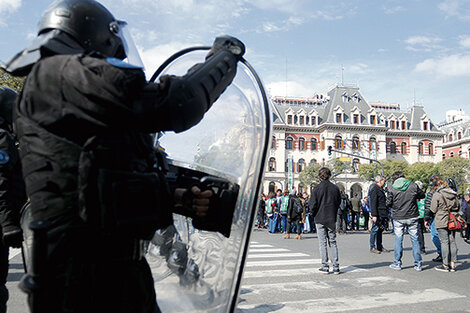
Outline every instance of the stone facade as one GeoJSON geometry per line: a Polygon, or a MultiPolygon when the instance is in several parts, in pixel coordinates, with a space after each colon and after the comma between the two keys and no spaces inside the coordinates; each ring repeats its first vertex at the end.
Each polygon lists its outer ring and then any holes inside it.
{"type": "MultiPolygon", "coordinates": [[[[272,143],[269,153],[263,189],[264,194],[270,190],[287,188],[288,182],[287,159],[293,158],[293,184],[297,190],[309,192],[311,186],[302,186],[298,179],[299,174],[310,162],[325,163],[331,159],[344,156],[334,151],[330,157],[326,147],[331,146],[336,149],[356,155],[378,160],[391,159],[404,160],[409,163],[420,162],[438,162],[442,160],[443,132],[437,128],[421,106],[413,106],[409,111],[401,111],[399,104],[367,103],[357,86],[340,86],[333,87],[327,94],[316,95],[312,98],[280,97],[272,97],[274,120],[272,143]]],[[[361,197],[370,184],[361,180],[356,173],[345,173],[336,178],[337,184],[349,194],[358,193],[361,197]]],[[[350,157],[353,165],[369,161],[355,157],[350,157]]]]}
{"type": "MultiPolygon", "coordinates": [[[[459,157],[470,159],[470,116],[467,115],[462,111],[457,112],[457,114],[452,114],[451,119],[448,113],[447,116],[446,123],[439,125],[440,129],[446,134],[443,138],[443,151],[442,158],[459,157]]],[[[448,112],[454,112],[453,110],[448,112]]]]}

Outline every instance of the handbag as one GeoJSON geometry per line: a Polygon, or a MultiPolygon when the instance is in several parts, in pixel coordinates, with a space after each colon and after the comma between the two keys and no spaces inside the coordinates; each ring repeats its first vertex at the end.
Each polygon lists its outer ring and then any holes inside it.
{"type": "Polygon", "coordinates": [[[442,196],[442,198],[444,202],[444,204],[449,213],[448,224],[448,230],[455,230],[460,231],[466,228],[467,227],[465,222],[462,217],[458,216],[455,216],[450,210],[447,205],[447,202],[444,196],[442,196]]]}

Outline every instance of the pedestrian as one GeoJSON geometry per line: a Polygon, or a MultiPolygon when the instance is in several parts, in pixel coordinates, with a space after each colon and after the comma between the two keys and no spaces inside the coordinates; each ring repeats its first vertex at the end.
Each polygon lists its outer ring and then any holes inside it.
{"type": "Polygon", "coordinates": [[[282,190],[280,189],[278,189],[276,193],[276,197],[274,209],[275,228],[275,232],[282,232],[281,221],[281,216],[280,211],[282,203],[283,198],[282,190]]]}
{"type": "Polygon", "coordinates": [[[425,212],[424,216],[425,226],[430,230],[432,242],[436,248],[437,253],[436,257],[431,260],[435,262],[442,263],[442,257],[441,244],[439,236],[437,230],[435,226],[435,220],[434,215],[430,209],[434,191],[436,182],[441,179],[439,175],[432,175],[429,179],[429,190],[425,198],[425,212]]]}
{"type": "Polygon", "coordinates": [[[280,209],[279,211],[280,215],[281,223],[281,227],[283,234],[283,238],[288,239],[289,237],[289,228],[288,215],[289,195],[288,189],[285,189],[283,194],[280,198],[280,203],[279,201],[280,209]]]}
{"type": "Polygon", "coordinates": [[[464,197],[462,205],[462,210],[463,216],[467,224],[467,226],[464,233],[464,237],[467,241],[470,240],[470,197],[470,193],[466,193],[465,195],[464,193],[464,197]]]}
{"type": "Polygon", "coordinates": [[[407,226],[412,245],[414,263],[414,269],[417,271],[422,271],[422,260],[420,250],[420,245],[418,239],[418,220],[419,214],[417,205],[417,201],[425,197],[425,193],[414,183],[406,179],[403,172],[397,171],[392,176],[393,183],[389,191],[389,196],[387,199],[387,206],[392,208],[392,213],[395,237],[394,256],[394,262],[389,266],[393,269],[402,270],[403,238],[404,232],[407,226]]]}
{"type": "Polygon", "coordinates": [[[364,218],[364,230],[370,230],[369,224],[370,214],[369,200],[367,196],[363,198],[362,205],[362,211],[364,218]]]}
{"type": "Polygon", "coordinates": [[[448,183],[442,180],[438,180],[435,185],[430,209],[435,215],[435,226],[438,232],[441,243],[442,259],[442,265],[435,267],[436,270],[448,272],[455,272],[456,269],[455,264],[457,260],[457,247],[455,238],[456,230],[448,230],[449,215],[450,213],[457,214],[460,209],[460,203],[458,199],[457,194],[453,189],[449,187],[448,183]]]}
{"type": "Polygon", "coordinates": [[[385,192],[383,188],[385,184],[386,180],[383,176],[379,175],[375,177],[375,182],[369,190],[369,203],[371,212],[370,212],[373,223],[370,233],[370,252],[373,253],[379,254],[383,252],[389,252],[389,250],[385,249],[382,244],[382,235],[385,228],[388,223],[388,210],[386,204],[386,196],[385,192]]]}
{"type": "Polygon", "coordinates": [[[50,221],[44,254],[46,259],[41,259],[43,274],[40,289],[29,290],[29,300],[40,299],[41,312],[122,312],[154,313],[159,311],[150,268],[144,256],[143,241],[152,238],[156,230],[172,225],[173,211],[185,212],[189,216],[206,216],[213,193],[209,190],[201,191],[197,186],[190,189],[173,186],[171,190],[163,172],[164,164],[158,161],[151,134],[162,131],[182,132],[199,123],[206,112],[232,81],[236,74],[237,64],[246,49],[238,39],[227,36],[217,38],[203,62],[191,68],[185,76],[165,75],[157,82],[147,82],[137,50],[126,29],[127,23],[117,19],[99,2],[92,0],[57,0],[43,14],[39,23],[38,36],[31,46],[22,51],[5,64],[5,69],[13,75],[27,76],[16,109],[15,127],[18,133],[20,151],[24,151],[21,160],[33,220],[50,221]]]}
{"type": "Polygon", "coordinates": [[[290,224],[291,225],[291,229],[289,232],[294,228],[294,224],[296,229],[297,235],[294,239],[301,239],[301,227],[302,215],[304,211],[304,204],[299,196],[295,194],[295,190],[293,190],[290,195],[289,199],[288,208],[288,212],[287,216],[290,224]]]}
{"type": "Polygon", "coordinates": [[[264,228],[265,215],[266,209],[266,196],[263,194],[262,194],[260,199],[258,211],[257,220],[258,228],[264,228]]]}
{"type": "Polygon", "coordinates": [[[266,215],[268,218],[268,232],[271,233],[275,233],[276,229],[275,230],[276,224],[275,215],[276,197],[274,193],[275,192],[269,192],[268,197],[268,199],[266,205],[266,215]]]}
{"type": "Polygon", "coordinates": [[[4,87],[0,87],[0,220],[2,240],[0,240],[0,313],[7,313],[7,301],[9,297],[9,293],[6,287],[9,263],[9,247],[20,248],[23,240],[22,230],[20,226],[20,211],[27,200],[20,159],[15,137],[12,131],[12,110],[17,97],[16,92],[9,88],[4,87]]]}
{"type": "MultiPolygon", "coordinates": [[[[425,225],[424,219],[425,213],[425,198],[418,200],[417,204],[418,206],[419,215],[418,222],[418,239],[420,243],[421,253],[422,254],[426,254],[425,243],[424,239],[425,225]]],[[[421,190],[425,190],[423,188],[423,184],[420,180],[415,182],[421,190]]]]}
{"type": "Polygon", "coordinates": [[[322,167],[317,174],[321,182],[316,186],[311,195],[308,207],[315,219],[315,223],[318,237],[322,266],[319,270],[320,272],[328,274],[329,270],[328,246],[330,247],[331,259],[334,274],[340,274],[338,251],[336,240],[336,222],[337,214],[341,201],[341,194],[339,188],[330,182],[331,172],[328,168],[322,167]]]}
{"type": "Polygon", "coordinates": [[[351,208],[350,202],[347,196],[344,192],[345,191],[341,191],[341,200],[339,209],[337,213],[336,230],[338,234],[342,233],[346,234],[347,228],[347,216],[350,206],[351,208]]]}
{"type": "Polygon", "coordinates": [[[355,193],[353,197],[350,201],[351,203],[351,229],[354,230],[359,230],[359,220],[361,208],[361,201],[359,198],[357,193],[355,193]]]}

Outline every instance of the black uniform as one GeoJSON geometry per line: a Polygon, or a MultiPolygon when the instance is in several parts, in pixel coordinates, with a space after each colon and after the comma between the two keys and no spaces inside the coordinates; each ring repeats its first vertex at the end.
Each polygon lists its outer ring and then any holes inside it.
{"type": "MultiPolygon", "coordinates": [[[[16,125],[22,150],[22,159],[27,191],[31,201],[33,220],[49,220],[53,224],[48,234],[48,279],[43,298],[49,312],[156,312],[157,308],[153,281],[147,261],[139,254],[141,239],[150,238],[156,229],[171,224],[171,198],[161,173],[155,172],[156,162],[151,136],[146,133],[167,130],[181,131],[195,125],[216,98],[211,94],[203,101],[204,107],[184,108],[168,95],[189,77],[166,77],[158,84],[147,84],[142,69],[129,67],[94,54],[76,54],[72,55],[57,55],[41,59],[34,66],[26,81],[17,112],[16,125]]],[[[235,68],[237,60],[228,52],[217,65],[235,68]]],[[[236,75],[233,68],[228,78],[217,84],[220,94],[236,75]]],[[[216,54],[198,68],[203,69],[215,58],[216,54]]]]}
{"type": "MultiPolygon", "coordinates": [[[[11,108],[1,107],[0,112],[0,222],[3,240],[0,240],[0,312],[6,312],[6,306],[8,298],[8,291],[5,285],[7,280],[9,261],[9,246],[14,246],[19,247],[21,240],[21,231],[19,219],[20,211],[26,200],[26,194],[21,169],[21,165],[15,139],[11,132],[11,116],[3,118],[3,114],[11,114],[11,108]],[[9,239],[14,239],[11,243],[9,239]]],[[[2,106],[8,106],[13,104],[9,101],[0,101],[2,106]]],[[[15,98],[15,93],[11,90],[6,90],[2,88],[0,93],[7,92],[11,92],[15,98]]]]}

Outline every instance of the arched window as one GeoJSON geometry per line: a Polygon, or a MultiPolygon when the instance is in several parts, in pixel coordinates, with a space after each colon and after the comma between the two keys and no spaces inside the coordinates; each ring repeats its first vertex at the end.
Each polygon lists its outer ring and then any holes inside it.
{"type": "Polygon", "coordinates": [[[299,150],[301,150],[301,151],[305,150],[305,139],[303,138],[299,138],[299,150]]]}
{"type": "Polygon", "coordinates": [[[375,137],[371,137],[369,143],[369,149],[372,150],[376,150],[378,149],[377,142],[375,137]]]}
{"type": "Polygon", "coordinates": [[[453,140],[453,135],[451,134],[449,134],[449,142],[452,142],[453,140]]]}
{"type": "Polygon", "coordinates": [[[424,146],[423,142],[419,142],[418,147],[418,154],[420,155],[424,154],[424,146]]]}
{"type": "Polygon", "coordinates": [[[317,161],[316,159],[312,159],[310,162],[310,164],[314,164],[318,162],[317,161]]]}
{"type": "Polygon", "coordinates": [[[434,155],[434,150],[433,143],[429,143],[428,146],[428,154],[430,155],[434,155]]]}
{"type": "Polygon", "coordinates": [[[360,146],[359,137],[357,136],[353,136],[352,141],[352,149],[355,150],[359,150],[360,146]]]}
{"type": "Polygon", "coordinates": [[[459,131],[457,134],[457,138],[459,141],[462,137],[462,133],[459,131]]]}
{"type": "Polygon", "coordinates": [[[335,149],[341,149],[343,148],[343,144],[342,137],[340,135],[336,135],[335,140],[335,149]]]}
{"type": "Polygon", "coordinates": [[[293,141],[292,137],[287,137],[285,143],[286,141],[286,147],[284,147],[288,150],[292,150],[293,148],[293,141]]]}
{"type": "Polygon", "coordinates": [[[403,141],[401,144],[401,152],[402,154],[406,154],[408,153],[407,148],[407,143],[403,141]]]}
{"type": "Polygon", "coordinates": [[[302,172],[305,167],[305,160],[303,159],[299,159],[297,166],[298,168],[298,173],[302,172]]]}
{"type": "Polygon", "coordinates": [[[272,141],[271,148],[274,149],[276,148],[276,137],[274,136],[272,136],[272,141]]]}
{"type": "Polygon", "coordinates": [[[276,171],[276,161],[274,157],[271,157],[269,160],[269,171],[272,171],[270,172],[276,171]]]}
{"type": "Polygon", "coordinates": [[[454,152],[450,152],[450,156],[451,158],[454,157],[454,152]]]}
{"type": "Polygon", "coordinates": [[[354,158],[353,160],[353,164],[352,162],[354,172],[357,172],[359,168],[360,162],[361,161],[357,158],[354,158]]]}
{"type": "Polygon", "coordinates": [[[270,182],[269,185],[269,193],[272,193],[270,192],[274,193],[276,191],[276,187],[274,182],[270,182]]]}
{"type": "Polygon", "coordinates": [[[444,154],[446,153],[442,154],[442,159],[446,159],[446,154],[444,154]]]}
{"type": "Polygon", "coordinates": [[[317,140],[316,138],[312,138],[311,141],[311,150],[316,150],[318,149],[317,144],[317,140]]]}
{"type": "Polygon", "coordinates": [[[297,124],[298,120],[298,116],[296,115],[294,115],[294,124],[297,124]]]}
{"type": "Polygon", "coordinates": [[[390,152],[390,154],[395,154],[397,153],[396,148],[396,143],[393,141],[392,140],[389,144],[390,152]]]}

